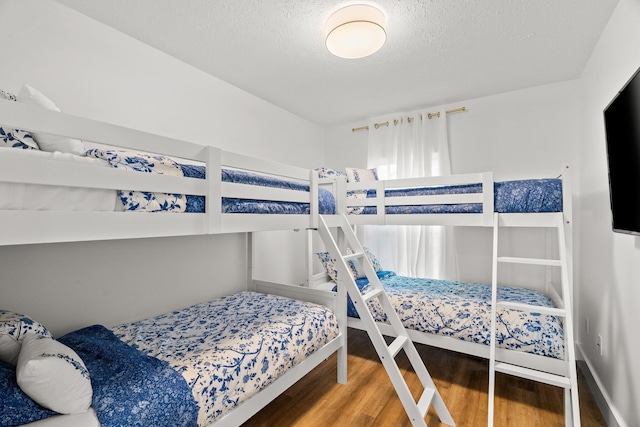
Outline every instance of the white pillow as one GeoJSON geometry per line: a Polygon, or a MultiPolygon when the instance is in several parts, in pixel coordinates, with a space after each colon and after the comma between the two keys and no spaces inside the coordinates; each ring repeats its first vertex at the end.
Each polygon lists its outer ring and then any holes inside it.
{"type": "Polygon", "coordinates": [[[72,349],[54,339],[38,335],[30,334],[23,339],[16,369],[16,379],[21,390],[37,403],[46,408],[62,414],[73,414],[86,412],[91,405],[93,393],[89,373],[83,361],[72,349]]]}
{"type": "Polygon", "coordinates": [[[51,338],[50,332],[41,324],[22,314],[0,309],[0,361],[16,365],[22,341],[27,334],[36,334],[51,338]]]}
{"type": "MultiPolygon", "coordinates": [[[[31,132],[31,133],[41,150],[51,152],[57,151],[81,155],[85,153],[84,143],[80,140],[39,132],[31,132]]],[[[17,96],[17,101],[42,107],[48,110],[59,112],[61,111],[49,98],[29,85],[23,84],[17,96]]]]}
{"type": "Polygon", "coordinates": [[[356,182],[377,181],[378,179],[377,172],[376,168],[370,169],[365,169],[349,167],[345,169],[346,173],[348,182],[356,182]]]}

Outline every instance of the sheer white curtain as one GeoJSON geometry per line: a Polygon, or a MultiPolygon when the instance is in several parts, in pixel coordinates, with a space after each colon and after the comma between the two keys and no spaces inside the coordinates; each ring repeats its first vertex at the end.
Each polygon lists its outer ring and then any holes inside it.
{"type": "MultiPolygon", "coordinates": [[[[374,124],[369,124],[368,155],[368,168],[377,168],[379,179],[409,178],[416,177],[446,175],[451,174],[451,166],[448,141],[446,114],[443,110],[439,116],[428,117],[428,113],[415,113],[389,120],[389,125],[375,128],[374,124]],[[407,117],[414,117],[410,121],[407,117]]],[[[453,280],[458,280],[458,270],[454,236],[452,227],[436,226],[365,226],[364,231],[364,239],[366,243],[380,259],[383,267],[404,276],[437,278],[453,280]]]]}

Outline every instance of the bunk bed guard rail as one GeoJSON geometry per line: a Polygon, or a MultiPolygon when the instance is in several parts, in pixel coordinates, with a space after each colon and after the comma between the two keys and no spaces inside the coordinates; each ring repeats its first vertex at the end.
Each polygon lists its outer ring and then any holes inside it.
{"type": "Polygon", "coordinates": [[[346,182],[344,191],[337,194],[346,194],[343,204],[338,204],[339,213],[347,213],[349,220],[352,224],[408,225],[419,223],[434,225],[449,225],[492,226],[494,207],[494,184],[492,172],[463,174],[360,182],[346,182]],[[458,213],[454,216],[444,215],[437,213],[388,213],[395,208],[420,206],[424,207],[441,205],[456,206],[461,206],[471,204],[482,204],[482,213],[458,213]],[[481,184],[481,191],[476,193],[429,194],[423,195],[390,195],[395,192],[402,192],[409,193],[415,189],[433,188],[470,185],[481,184]],[[374,212],[363,208],[374,207],[374,212]]]}
{"type": "Polygon", "coordinates": [[[17,184],[112,190],[130,190],[199,196],[205,197],[205,208],[203,213],[180,214],[159,212],[153,214],[63,210],[0,210],[0,245],[191,235],[307,228],[318,228],[318,199],[317,172],[271,161],[259,159],[222,150],[212,146],[205,146],[68,114],[46,110],[36,106],[1,99],[0,104],[0,115],[3,126],[78,139],[95,145],[170,157],[206,166],[206,179],[133,172],[101,167],[83,163],[16,155],[16,148],[0,149],[0,184],[17,184]],[[278,201],[309,204],[308,214],[276,214],[222,213],[222,201],[224,197],[278,201]],[[252,173],[272,175],[308,185],[309,192],[279,188],[272,188],[221,181],[222,168],[243,170],[252,173]]]}

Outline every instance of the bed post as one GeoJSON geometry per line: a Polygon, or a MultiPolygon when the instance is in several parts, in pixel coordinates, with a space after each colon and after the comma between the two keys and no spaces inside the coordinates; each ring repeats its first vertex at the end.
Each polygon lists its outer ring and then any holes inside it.
{"type": "Polygon", "coordinates": [[[209,234],[215,234],[220,232],[222,227],[221,221],[222,219],[222,179],[221,175],[222,163],[222,152],[218,147],[206,146],[206,175],[208,191],[206,198],[206,215],[209,234]]]}
{"type": "Polygon", "coordinates": [[[312,229],[306,229],[306,243],[305,241],[306,247],[306,263],[307,275],[306,286],[311,287],[313,283],[313,239],[312,234],[314,230],[312,229]]]}
{"type": "Polygon", "coordinates": [[[247,290],[252,291],[256,290],[254,279],[254,262],[255,256],[254,233],[249,231],[246,235],[246,263],[247,269],[246,278],[247,290]]]}
{"type": "Polygon", "coordinates": [[[341,345],[337,352],[337,382],[340,384],[346,384],[348,379],[348,363],[347,365],[348,349],[347,345],[348,341],[347,295],[347,290],[340,280],[337,285],[337,314],[338,324],[341,334],[341,345]]]}
{"type": "Polygon", "coordinates": [[[333,187],[335,190],[334,198],[335,196],[335,214],[341,215],[342,214],[347,214],[346,207],[346,177],[342,176],[337,176],[335,184],[333,187]]]}
{"type": "Polygon", "coordinates": [[[569,164],[562,164],[562,183],[563,205],[563,219],[565,226],[565,241],[567,265],[568,278],[572,301],[573,301],[573,237],[572,230],[573,226],[572,207],[572,172],[569,164]]]}
{"type": "Polygon", "coordinates": [[[494,226],[494,192],[495,190],[494,185],[494,181],[493,172],[487,172],[482,174],[483,214],[483,225],[489,227],[494,226]]]}
{"type": "Polygon", "coordinates": [[[314,229],[318,227],[319,203],[318,199],[319,195],[319,176],[317,171],[311,170],[309,173],[309,181],[310,189],[309,187],[310,199],[310,222],[308,227],[314,229]]]}

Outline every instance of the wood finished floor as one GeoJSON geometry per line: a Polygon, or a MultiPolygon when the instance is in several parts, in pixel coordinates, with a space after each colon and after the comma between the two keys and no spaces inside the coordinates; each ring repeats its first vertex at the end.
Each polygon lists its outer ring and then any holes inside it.
{"type": "MultiPolygon", "coordinates": [[[[274,426],[282,427],[375,426],[407,427],[411,425],[378,357],[365,332],[349,328],[348,351],[348,381],[346,385],[336,383],[336,356],[333,355],[244,424],[243,427],[274,426]]],[[[417,344],[418,349],[457,426],[463,427],[483,427],[487,425],[488,360],[417,344]]],[[[510,426],[526,427],[526,426],[564,427],[564,391],[559,388],[498,373],[496,377],[495,427],[510,426]]],[[[579,391],[582,427],[607,426],[581,374],[579,380],[579,391]]],[[[406,381],[416,397],[421,393],[422,387],[403,352],[396,358],[406,381]]],[[[424,420],[430,427],[442,426],[432,407],[424,420]]]]}

